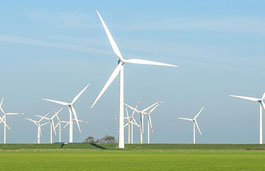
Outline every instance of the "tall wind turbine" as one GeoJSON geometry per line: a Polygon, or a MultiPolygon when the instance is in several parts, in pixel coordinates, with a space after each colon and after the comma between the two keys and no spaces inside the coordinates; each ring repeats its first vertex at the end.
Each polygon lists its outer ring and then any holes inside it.
{"type": "MultiPolygon", "coordinates": [[[[41,121],[45,118],[42,118],[38,121],[32,119],[26,118],[26,120],[28,120],[34,123],[37,127],[37,143],[40,144],[40,138],[42,134],[41,129],[42,126],[49,124],[49,122],[47,122],[43,124],[41,124],[41,121]]],[[[50,113],[48,113],[44,116],[46,116],[50,113]]]]}
{"type": "Polygon", "coordinates": [[[73,143],[73,118],[72,114],[73,114],[79,130],[80,133],[81,131],[78,120],[76,112],[73,106],[73,105],[76,101],[87,88],[89,85],[89,84],[78,94],[77,95],[72,101],[73,102],[67,103],[69,102],[64,102],[55,100],[47,99],[43,99],[43,100],[59,104],[65,106],[69,107],[68,108],[69,114],[69,143],[73,143]]]}
{"type": "Polygon", "coordinates": [[[180,118],[178,119],[185,120],[193,122],[193,144],[197,143],[195,141],[196,131],[195,128],[196,130],[195,126],[195,124],[201,136],[201,132],[196,119],[197,119],[197,118],[204,108],[204,105],[200,110],[195,116],[193,119],[187,118],[180,118]]]}
{"type": "Polygon", "coordinates": [[[263,98],[256,98],[243,96],[231,95],[229,96],[239,98],[251,101],[258,102],[260,105],[260,139],[259,143],[261,144],[263,143],[263,139],[262,126],[263,128],[262,123],[262,109],[263,111],[262,107],[263,108],[265,109],[264,98],[265,100],[265,92],[262,97],[263,98]]]}
{"type": "Polygon", "coordinates": [[[0,109],[3,114],[2,120],[3,120],[4,125],[3,129],[4,127],[4,133],[3,131],[4,136],[3,143],[6,144],[6,128],[11,129],[7,126],[6,122],[7,124],[7,116],[10,115],[21,115],[24,113],[6,113],[3,108],[2,106],[4,98],[3,97],[0,103],[0,109]]]}
{"type": "Polygon", "coordinates": [[[50,144],[54,143],[53,142],[53,131],[56,136],[55,126],[54,121],[53,119],[61,112],[63,108],[62,108],[52,116],[50,117],[44,116],[34,115],[40,118],[42,118],[48,121],[49,121],[50,125],[50,144]]]}
{"type": "Polygon", "coordinates": [[[144,143],[143,142],[144,126],[144,115],[150,116],[148,118],[148,139],[150,144],[150,133],[149,135],[150,125],[151,127],[150,122],[151,120],[150,115],[158,106],[158,105],[162,103],[162,101],[158,101],[160,102],[157,102],[146,108],[142,110],[141,110],[134,108],[131,106],[127,104],[124,105],[132,110],[135,110],[140,116],[140,124],[141,122],[140,131],[140,144],[144,143]]]}
{"type": "Polygon", "coordinates": [[[129,63],[136,64],[155,65],[163,66],[178,67],[175,65],[167,64],[163,63],[150,61],[139,59],[124,59],[120,52],[118,47],[113,38],[109,30],[101,16],[99,12],[97,10],[97,13],[103,26],[108,38],[113,50],[115,54],[118,58],[118,65],[113,72],[103,88],[90,108],[94,108],[93,107],[102,95],[110,85],[117,76],[119,73],[120,75],[120,107],[119,126],[119,148],[124,148],[124,64],[129,63]]]}

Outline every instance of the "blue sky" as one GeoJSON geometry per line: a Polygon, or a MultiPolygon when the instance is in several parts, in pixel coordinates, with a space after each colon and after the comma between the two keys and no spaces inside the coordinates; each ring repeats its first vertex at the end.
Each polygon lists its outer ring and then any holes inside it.
{"type": "MultiPolygon", "coordinates": [[[[264,1],[187,1],[183,2],[171,1],[97,1],[93,2],[83,1],[0,1],[0,47],[1,55],[0,70],[1,76],[0,95],[5,97],[4,108],[11,112],[24,112],[25,116],[12,117],[8,118],[8,123],[12,129],[8,133],[8,142],[36,142],[36,128],[23,117],[34,118],[35,114],[45,114],[61,107],[41,100],[43,97],[66,101],[70,101],[87,83],[92,84],[74,105],[80,119],[88,121],[88,125],[82,125],[82,134],[78,133],[76,128],[74,136],[75,141],[81,141],[88,136],[101,137],[107,134],[117,136],[118,122],[114,119],[118,116],[119,102],[119,83],[117,78],[91,111],[90,107],[117,64],[117,58],[112,51],[95,10],[99,10],[125,58],[138,58],[176,64],[179,68],[172,68],[136,65],[127,65],[125,69],[125,100],[128,104],[135,105],[139,99],[143,108],[159,100],[165,101],[152,115],[155,134],[151,137],[151,142],[180,143],[192,143],[192,124],[178,119],[178,117],[192,117],[203,105],[207,106],[198,119],[202,132],[202,136],[196,138],[198,143],[258,143],[259,137],[259,125],[258,104],[227,96],[231,94],[259,97],[265,92],[265,72],[264,68],[265,58],[265,22],[264,1]]],[[[48,142],[48,127],[45,127],[42,142],[48,142]]],[[[61,115],[63,119],[68,119],[68,114],[65,109],[61,115]]],[[[67,141],[67,129],[62,138],[67,141]]],[[[135,133],[135,139],[138,143],[138,133],[135,133]]]]}

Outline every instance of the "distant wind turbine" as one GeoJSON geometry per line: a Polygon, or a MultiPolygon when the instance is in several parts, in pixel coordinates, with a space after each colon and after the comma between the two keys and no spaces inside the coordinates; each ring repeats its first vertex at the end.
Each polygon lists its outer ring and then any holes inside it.
{"type": "Polygon", "coordinates": [[[4,124],[4,133],[3,131],[4,135],[3,143],[6,144],[6,128],[11,129],[7,126],[6,122],[7,124],[7,116],[10,115],[21,115],[24,113],[6,113],[3,108],[2,106],[4,99],[3,97],[0,103],[0,109],[3,114],[2,120],[4,121],[2,121],[4,124]]]}
{"type": "MultiPolygon", "coordinates": [[[[37,143],[40,144],[40,138],[42,134],[41,127],[46,125],[50,123],[48,122],[47,122],[43,124],[41,124],[41,121],[45,118],[42,118],[38,121],[32,119],[26,118],[26,120],[28,120],[34,123],[37,127],[37,143]]],[[[46,116],[50,113],[48,113],[44,116],[46,116]]]]}
{"type": "Polygon", "coordinates": [[[196,136],[195,133],[196,135],[196,129],[195,131],[196,127],[195,129],[196,126],[201,136],[201,132],[196,119],[197,119],[197,118],[202,111],[203,111],[204,107],[204,105],[200,110],[195,116],[193,119],[187,118],[179,118],[180,120],[184,120],[191,121],[193,124],[193,144],[197,143],[196,142],[195,140],[196,136]]]}
{"type": "MultiPolygon", "coordinates": [[[[134,134],[133,136],[134,132],[133,131],[134,125],[138,127],[139,129],[140,127],[140,126],[136,121],[134,117],[134,115],[136,111],[136,110],[133,110],[131,115],[129,115],[128,109],[126,106],[125,110],[126,108],[126,115],[125,120],[126,118],[127,122],[124,126],[124,127],[128,126],[128,144],[133,144],[134,142],[133,137],[134,139],[134,134]]],[[[139,103],[138,103],[135,108],[136,109],[137,109],[137,107],[139,103]]]]}
{"type": "Polygon", "coordinates": [[[140,144],[144,143],[143,142],[144,126],[144,116],[147,115],[148,123],[148,145],[150,142],[150,126],[153,133],[153,131],[152,124],[150,115],[162,102],[163,101],[158,101],[160,102],[157,102],[142,110],[141,110],[134,108],[131,106],[127,104],[124,105],[132,110],[135,110],[140,116],[140,144]]]}
{"type": "Polygon", "coordinates": [[[63,108],[62,108],[52,116],[50,117],[44,116],[34,115],[40,118],[42,118],[48,121],[49,121],[50,125],[50,144],[54,143],[53,142],[53,131],[56,136],[55,126],[54,121],[53,119],[61,112],[63,108]]]}
{"type": "Polygon", "coordinates": [[[68,108],[69,114],[69,143],[73,143],[73,117],[72,114],[73,114],[75,119],[74,120],[75,120],[79,130],[80,133],[81,131],[78,120],[76,112],[73,106],[73,105],[76,101],[87,88],[89,85],[89,84],[78,94],[77,95],[72,101],[73,102],[67,103],[69,102],[64,102],[55,100],[47,99],[43,99],[43,100],[59,104],[65,106],[69,107],[68,108]]]}
{"type": "Polygon", "coordinates": [[[261,98],[256,98],[243,96],[231,95],[229,96],[239,98],[251,101],[258,102],[260,105],[260,139],[259,143],[261,144],[263,143],[263,139],[262,126],[263,128],[262,123],[262,109],[263,111],[262,107],[263,108],[265,109],[264,98],[265,100],[265,92],[261,98]]]}

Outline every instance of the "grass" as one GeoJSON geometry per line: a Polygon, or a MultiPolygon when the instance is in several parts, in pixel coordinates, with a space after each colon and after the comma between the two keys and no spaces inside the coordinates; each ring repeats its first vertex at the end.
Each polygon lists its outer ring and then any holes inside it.
{"type": "Polygon", "coordinates": [[[150,170],[154,171],[159,170],[205,170],[203,171],[212,170],[264,170],[265,166],[265,145],[242,145],[202,144],[198,145],[180,144],[164,144],[126,145],[126,150],[116,150],[118,145],[107,145],[97,146],[89,144],[67,144],[62,147],[58,144],[42,144],[38,145],[34,144],[9,144],[0,146],[0,170],[39,170],[109,170],[107,171],[116,170],[128,171],[133,170],[150,170]]]}

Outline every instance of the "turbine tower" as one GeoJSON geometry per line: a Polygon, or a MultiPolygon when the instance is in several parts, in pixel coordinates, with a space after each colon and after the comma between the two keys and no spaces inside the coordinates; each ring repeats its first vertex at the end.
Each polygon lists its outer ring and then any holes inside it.
{"type": "Polygon", "coordinates": [[[108,38],[112,48],[115,54],[118,58],[118,65],[110,77],[101,91],[92,105],[91,108],[93,108],[93,107],[102,95],[110,85],[117,76],[119,73],[120,75],[120,107],[119,126],[119,148],[124,148],[124,64],[128,63],[137,64],[156,65],[165,66],[178,67],[175,65],[167,64],[163,63],[150,61],[139,59],[124,59],[120,52],[118,47],[111,34],[100,14],[97,10],[97,13],[103,26],[108,38]]]}
{"type": "Polygon", "coordinates": [[[243,96],[231,95],[229,96],[239,98],[251,101],[258,102],[260,105],[260,138],[259,143],[262,144],[263,142],[263,136],[262,127],[263,129],[262,122],[262,109],[263,111],[262,107],[263,108],[265,109],[264,98],[265,100],[265,92],[262,97],[263,98],[256,98],[243,96]]]}
{"type": "Polygon", "coordinates": [[[187,118],[179,118],[180,120],[184,120],[191,121],[193,124],[193,144],[197,143],[196,142],[195,140],[196,136],[195,133],[196,135],[196,129],[195,131],[196,127],[195,129],[196,126],[201,136],[201,132],[196,119],[197,119],[197,118],[204,108],[204,105],[200,110],[195,116],[193,119],[187,118]]]}
{"type": "Polygon", "coordinates": [[[150,132],[150,126],[152,126],[150,115],[158,106],[158,105],[162,103],[162,101],[158,101],[160,102],[157,102],[146,108],[142,110],[141,110],[134,108],[131,106],[127,104],[124,105],[132,110],[135,110],[140,116],[140,120],[141,124],[140,129],[140,144],[144,143],[143,142],[144,125],[144,115],[145,115],[149,116],[148,121],[148,143],[150,143],[150,135],[149,130],[150,132]],[[147,111],[150,110],[149,112],[147,111]]]}
{"type": "Polygon", "coordinates": [[[56,136],[55,126],[53,118],[54,119],[57,115],[58,117],[58,115],[62,110],[64,108],[62,108],[51,117],[44,116],[43,118],[43,116],[35,115],[36,116],[40,118],[42,118],[48,121],[49,121],[50,125],[50,144],[54,143],[53,142],[53,131],[56,136]]]}
{"type": "Polygon", "coordinates": [[[21,115],[24,113],[6,113],[3,108],[2,106],[4,99],[3,97],[0,103],[0,109],[3,114],[2,119],[4,121],[2,121],[4,124],[4,128],[3,126],[4,130],[3,135],[4,139],[3,137],[3,143],[6,144],[6,128],[11,129],[7,126],[6,122],[7,124],[7,116],[10,115],[21,115]]]}
{"type": "Polygon", "coordinates": [[[78,120],[76,112],[73,106],[73,105],[76,101],[87,88],[89,85],[89,84],[78,94],[77,95],[72,101],[71,103],[54,100],[48,99],[43,99],[43,100],[59,104],[65,106],[69,107],[68,108],[69,114],[69,143],[73,143],[73,118],[72,114],[73,114],[79,130],[80,133],[81,131],[78,120]]]}

